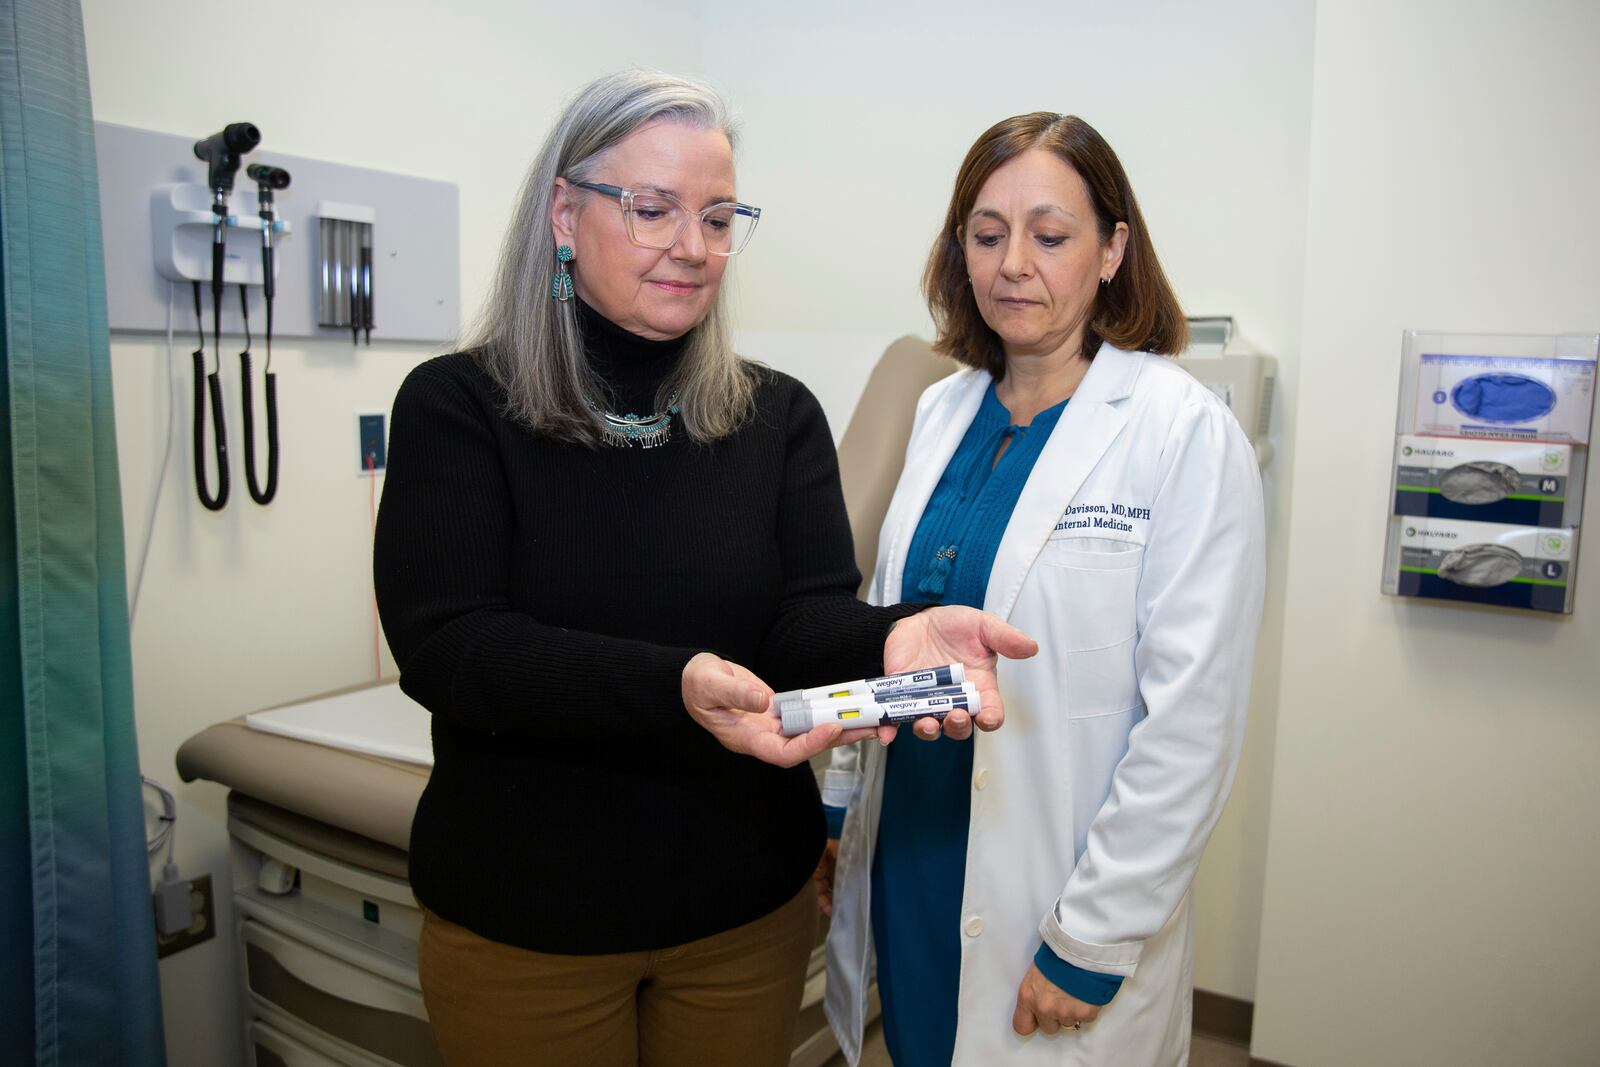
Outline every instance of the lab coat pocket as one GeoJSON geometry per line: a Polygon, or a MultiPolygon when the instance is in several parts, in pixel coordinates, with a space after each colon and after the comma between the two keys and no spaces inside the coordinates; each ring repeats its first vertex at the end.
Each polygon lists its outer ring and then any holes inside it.
{"type": "Polygon", "coordinates": [[[1039,558],[1035,576],[1047,605],[1049,624],[1048,645],[1062,664],[1066,713],[1073,718],[1121,713],[1139,702],[1133,659],[1136,630],[1136,597],[1143,552],[1140,544],[1099,538],[1064,538],[1047,543],[1039,558]]]}
{"type": "Polygon", "coordinates": [[[1105,648],[1120,644],[1136,633],[1135,605],[1144,547],[1137,543],[1101,538],[1062,538],[1049,541],[1038,557],[1037,575],[1052,602],[1052,613],[1059,618],[1057,649],[1074,652],[1105,648]]]}

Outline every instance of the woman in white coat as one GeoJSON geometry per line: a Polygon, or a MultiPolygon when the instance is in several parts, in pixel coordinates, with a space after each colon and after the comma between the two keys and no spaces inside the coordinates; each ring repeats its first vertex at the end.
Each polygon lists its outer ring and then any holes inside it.
{"type": "MultiPolygon", "coordinates": [[[[1186,323],[1157,260],[1123,167],[1102,137],[1078,118],[1038,112],[997,123],[967,153],[924,282],[943,352],[969,366],[922,395],[902,476],[883,526],[871,600],[965,603],[996,613],[1039,641],[1038,657],[998,665],[1008,715],[1003,729],[969,739],[841,748],[825,783],[824,801],[843,822],[835,871],[826,856],[818,879],[832,888],[827,1011],[844,1051],[856,1062],[874,972],[883,1000],[886,1038],[897,1067],[1023,1063],[1158,1067],[1186,1062],[1191,1024],[1191,881],[1232,782],[1242,739],[1265,574],[1261,488],[1252,449],[1226,407],[1169,359],[1186,345],[1186,323]]],[[[928,719],[915,725],[920,738],[939,736],[928,719]]]]}

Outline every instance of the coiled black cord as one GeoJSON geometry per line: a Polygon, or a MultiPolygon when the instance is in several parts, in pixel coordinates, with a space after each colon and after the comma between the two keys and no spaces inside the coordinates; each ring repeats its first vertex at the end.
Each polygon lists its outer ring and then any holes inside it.
{"type": "MultiPolygon", "coordinates": [[[[199,346],[192,354],[194,369],[193,410],[193,454],[197,494],[203,506],[212,511],[220,511],[227,503],[230,486],[222,395],[218,372],[206,373],[205,344],[201,290],[200,281],[194,281],[193,290],[199,346]],[[208,486],[205,462],[205,408],[207,391],[210,397],[218,480],[218,491],[213,497],[208,486]]],[[[220,321],[220,307],[215,318],[220,321]]]]}
{"type": "Polygon", "coordinates": [[[265,490],[261,488],[256,478],[251,341],[246,288],[242,284],[239,288],[247,344],[240,354],[242,380],[242,403],[245,461],[248,488],[252,499],[259,505],[268,505],[275,497],[278,474],[278,428],[275,374],[270,370],[272,301],[270,294],[265,298],[268,323],[267,343],[268,349],[265,389],[267,448],[267,472],[265,490]]]}

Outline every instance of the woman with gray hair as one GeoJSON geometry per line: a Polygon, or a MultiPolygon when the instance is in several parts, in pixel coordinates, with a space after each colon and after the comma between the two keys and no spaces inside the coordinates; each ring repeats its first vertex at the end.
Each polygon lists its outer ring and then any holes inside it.
{"type": "MultiPolygon", "coordinates": [[[[985,697],[979,728],[1000,725],[994,655],[1031,655],[1031,640],[973,608],[869,607],[854,597],[858,582],[831,436],[817,400],[795,380],[734,356],[718,302],[721,280],[761,215],[735,196],[732,124],[722,100],[704,86],[659,74],[629,71],[593,82],[566,108],[525,182],[482,324],[466,350],[421,364],[395,399],[389,468],[374,552],[378,605],[405,691],[433,713],[434,770],[414,820],[410,856],[413,889],[426,910],[418,964],[440,1051],[450,1064],[786,1064],[817,914],[811,875],[823,850],[824,820],[808,759],[829,746],[871,734],[830,726],[786,740],[772,711],[772,690],[961,660],[985,697]]],[[[957,712],[944,730],[970,736],[974,719],[957,712]]]]}

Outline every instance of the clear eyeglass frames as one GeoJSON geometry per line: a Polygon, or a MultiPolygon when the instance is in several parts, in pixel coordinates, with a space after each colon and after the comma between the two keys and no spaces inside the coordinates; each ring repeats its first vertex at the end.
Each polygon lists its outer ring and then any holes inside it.
{"type": "Polygon", "coordinates": [[[712,205],[694,212],[672,196],[654,192],[636,192],[613,185],[591,182],[571,182],[575,186],[615,198],[619,201],[631,241],[639,246],[659,250],[670,249],[677,242],[690,218],[699,218],[707,253],[726,257],[736,255],[745,248],[759,221],[762,209],[741,203],[727,202],[712,205]]]}

